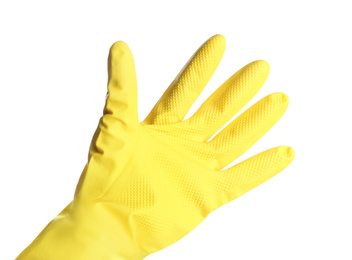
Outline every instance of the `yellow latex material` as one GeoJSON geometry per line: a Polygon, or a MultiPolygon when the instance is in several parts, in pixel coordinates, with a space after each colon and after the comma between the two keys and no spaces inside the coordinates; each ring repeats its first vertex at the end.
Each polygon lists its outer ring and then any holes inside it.
{"type": "Polygon", "coordinates": [[[138,122],[137,107],[137,87],[133,57],[129,48],[124,42],[117,42],[111,48],[108,62],[109,68],[108,94],[103,114],[93,138],[90,149],[88,162],[80,178],[73,201],[61,212],[17,258],[19,260],[123,260],[141,259],[176,242],[196,227],[212,211],[245,193],[283,170],[293,160],[294,152],[290,147],[282,146],[267,150],[228,169],[220,171],[246,151],[277,122],[287,108],[288,98],[284,93],[274,93],[262,99],[233,121],[211,140],[208,140],[245,105],[263,85],[269,73],[269,65],[264,61],[255,61],[245,66],[226,81],[213,95],[208,98],[195,114],[186,120],[182,120],[209,80],[221,60],[225,47],[225,38],[216,34],[200,47],[181,71],[143,122],[138,122]]]}

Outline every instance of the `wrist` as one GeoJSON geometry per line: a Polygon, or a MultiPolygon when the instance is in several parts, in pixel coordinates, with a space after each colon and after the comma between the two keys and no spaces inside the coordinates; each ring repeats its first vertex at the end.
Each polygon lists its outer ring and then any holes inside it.
{"type": "Polygon", "coordinates": [[[53,219],[37,237],[15,260],[95,260],[99,259],[110,260],[141,260],[143,257],[134,242],[131,233],[121,224],[115,220],[112,226],[108,215],[102,213],[101,205],[97,204],[87,207],[76,206],[72,203],[53,219]],[[119,241],[118,245],[115,241],[119,241]],[[99,207],[99,212],[96,208],[99,207]]]}

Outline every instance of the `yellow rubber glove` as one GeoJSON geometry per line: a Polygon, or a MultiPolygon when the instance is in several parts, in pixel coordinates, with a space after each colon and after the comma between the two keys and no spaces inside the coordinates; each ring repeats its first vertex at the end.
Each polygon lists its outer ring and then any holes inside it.
{"type": "Polygon", "coordinates": [[[265,151],[226,170],[220,171],[247,150],[277,122],[287,108],[288,98],[284,93],[276,93],[265,97],[233,121],[210,141],[207,140],[236,114],[256,93],[264,83],[268,75],[269,67],[265,61],[255,61],[245,66],[226,81],[212,96],[208,98],[195,114],[186,120],[182,120],[209,80],[221,60],[225,47],[225,38],[217,34],[203,44],[184,67],[143,122],[138,122],[137,107],[137,87],[134,64],[130,48],[123,42],[117,42],[111,48],[108,62],[109,68],[108,94],[103,114],[93,138],[90,149],[88,162],[80,178],[73,201],[61,212],[16,259],[23,260],[139,260],[176,242],[192,230],[207,217],[210,212],[238,197],[280,172],[293,160],[294,153],[291,148],[284,146],[278,147],[265,151]]]}

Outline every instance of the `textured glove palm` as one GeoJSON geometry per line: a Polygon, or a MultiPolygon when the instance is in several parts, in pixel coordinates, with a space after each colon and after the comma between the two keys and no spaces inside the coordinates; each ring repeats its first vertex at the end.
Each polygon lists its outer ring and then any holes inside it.
{"type": "Polygon", "coordinates": [[[89,159],[77,186],[74,199],[40,234],[16,259],[21,260],[56,260],[141,259],[176,242],[196,227],[211,211],[236,198],[278,173],[292,161],[294,153],[291,148],[284,146],[270,149],[244,161],[226,170],[220,171],[248,149],[275,124],[287,108],[288,97],[280,92],[265,97],[233,121],[212,139],[207,141],[242,108],[256,93],[264,83],[270,70],[266,61],[256,61],[249,64],[232,76],[210,97],[206,100],[196,113],[187,120],[182,120],[218,66],[225,48],[225,38],[218,34],[203,44],[181,71],[143,122],[138,122],[137,107],[137,86],[133,59],[129,47],[123,42],[117,42],[111,48],[109,58],[109,72],[108,93],[104,114],[94,135],[89,152],[89,159]]]}

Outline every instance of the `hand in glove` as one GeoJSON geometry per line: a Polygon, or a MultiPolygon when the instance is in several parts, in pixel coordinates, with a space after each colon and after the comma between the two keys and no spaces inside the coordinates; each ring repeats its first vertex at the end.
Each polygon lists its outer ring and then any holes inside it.
{"type": "Polygon", "coordinates": [[[252,98],[265,82],[269,72],[269,65],[264,61],[255,61],[245,66],[231,77],[211,96],[206,100],[196,113],[186,120],[182,120],[209,80],[220,62],[225,48],[224,36],[216,35],[204,43],[191,58],[168,88],[144,121],[139,122],[137,112],[137,85],[133,58],[130,50],[124,42],[117,42],[111,47],[108,63],[108,93],[103,114],[90,146],[88,162],[80,178],[73,201],[54,219],[46,227],[32,243],[18,256],[17,260],[124,260],[141,259],[176,242],[192,230],[205,219],[210,212],[240,196],[283,170],[292,160],[294,156],[293,150],[286,146],[272,148],[242,162],[226,170],[222,169],[245,152],[275,124],[287,108],[288,98],[284,93],[274,93],[262,99],[238,117],[209,141],[208,140],[225,124],[252,98]]]}

